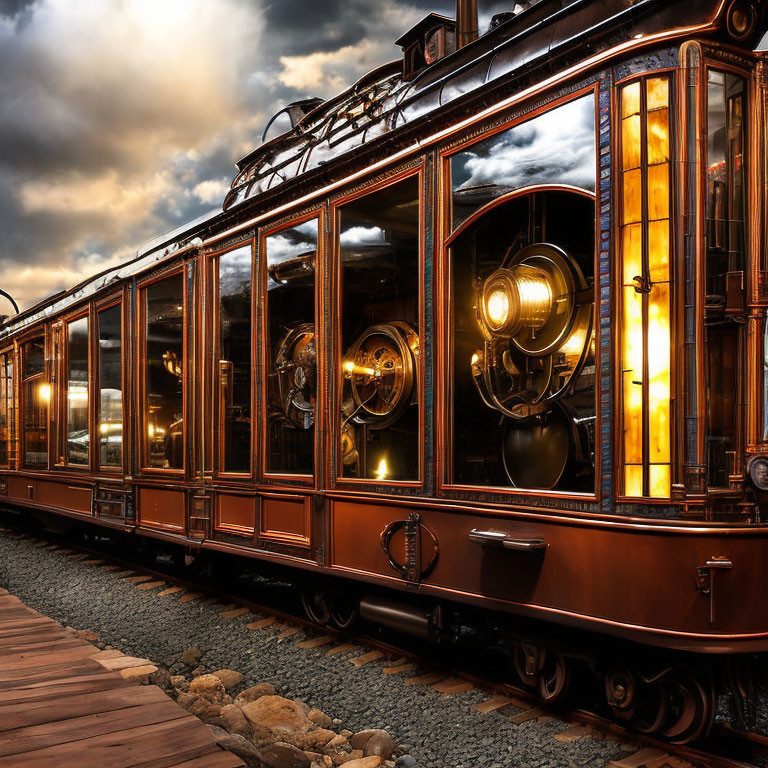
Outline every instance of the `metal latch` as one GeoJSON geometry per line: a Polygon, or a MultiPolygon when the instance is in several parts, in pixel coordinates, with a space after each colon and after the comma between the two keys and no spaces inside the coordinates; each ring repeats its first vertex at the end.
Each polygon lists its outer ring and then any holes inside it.
{"type": "Polygon", "coordinates": [[[697,567],[697,589],[704,595],[709,596],[710,611],[709,622],[714,624],[714,577],[713,575],[715,570],[727,570],[732,569],[733,565],[732,561],[726,556],[714,556],[703,566],[697,567]]]}

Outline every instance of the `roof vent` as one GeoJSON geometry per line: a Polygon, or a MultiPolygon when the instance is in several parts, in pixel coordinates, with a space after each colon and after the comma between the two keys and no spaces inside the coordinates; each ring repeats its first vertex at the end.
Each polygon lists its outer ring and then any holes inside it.
{"type": "Polygon", "coordinates": [[[268,123],[262,135],[262,141],[267,142],[294,129],[301,120],[311,111],[324,102],[323,99],[315,97],[301,100],[292,103],[283,108],[272,117],[268,123]]]}
{"type": "Polygon", "coordinates": [[[421,71],[430,65],[456,50],[456,23],[453,19],[434,13],[428,15],[395,42],[402,47],[404,55],[403,64],[403,80],[410,80],[421,71]]]}

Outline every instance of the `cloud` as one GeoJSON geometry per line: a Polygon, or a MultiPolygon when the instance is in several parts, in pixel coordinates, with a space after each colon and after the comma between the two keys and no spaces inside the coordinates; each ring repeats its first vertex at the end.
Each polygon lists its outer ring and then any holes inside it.
{"type": "Polygon", "coordinates": [[[234,163],[256,146],[268,119],[286,103],[305,96],[332,97],[373,68],[401,55],[393,41],[431,10],[453,15],[452,0],[183,0],[0,0],[0,229],[0,287],[14,291],[23,306],[34,302],[134,253],[139,245],[220,205],[235,171],[234,163]]]}

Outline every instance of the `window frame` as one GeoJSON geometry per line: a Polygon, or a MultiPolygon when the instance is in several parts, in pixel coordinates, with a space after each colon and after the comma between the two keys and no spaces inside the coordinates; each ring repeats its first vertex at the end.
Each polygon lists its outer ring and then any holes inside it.
{"type": "Polygon", "coordinates": [[[330,200],[329,220],[330,284],[331,327],[329,331],[330,365],[333,375],[330,402],[329,488],[349,490],[359,489],[387,494],[387,488],[412,489],[418,493],[426,488],[426,472],[425,449],[427,418],[425,377],[426,325],[426,230],[427,222],[425,186],[427,167],[427,158],[422,154],[417,161],[404,168],[394,169],[385,175],[373,178],[351,191],[342,192],[330,200]],[[413,177],[416,178],[419,196],[418,295],[418,334],[420,353],[417,360],[417,392],[419,412],[418,417],[418,478],[414,480],[381,480],[374,478],[358,478],[342,477],[343,467],[339,453],[341,434],[341,409],[344,381],[341,371],[343,348],[341,314],[343,302],[342,260],[340,238],[340,208],[413,177]]]}
{"type": "Polygon", "coordinates": [[[256,463],[258,480],[266,484],[275,485],[322,488],[325,473],[323,460],[324,452],[323,439],[325,420],[325,410],[322,404],[326,401],[325,338],[323,287],[326,279],[326,208],[324,202],[259,228],[254,262],[259,291],[253,295],[258,297],[258,363],[260,371],[254,382],[259,388],[260,398],[256,421],[262,449],[256,463]],[[267,238],[307,222],[317,219],[318,232],[314,288],[314,319],[316,350],[317,384],[313,446],[313,474],[302,473],[270,472],[267,468],[269,425],[268,413],[269,403],[268,387],[269,363],[267,352],[269,348],[269,321],[267,260],[266,243],[267,238]]]}
{"type": "Polygon", "coordinates": [[[438,150],[438,197],[442,204],[442,220],[435,226],[436,252],[435,282],[439,287],[435,303],[435,340],[437,437],[436,486],[438,496],[450,498],[462,497],[487,498],[498,503],[501,497],[531,498],[536,497],[553,500],[571,500],[581,502],[599,502],[602,496],[601,469],[600,459],[603,441],[601,403],[603,392],[601,370],[602,350],[600,328],[600,117],[600,83],[596,81],[563,96],[556,97],[533,109],[517,111],[487,130],[475,127],[471,132],[438,150]],[[568,191],[587,196],[590,191],[572,185],[554,184],[540,184],[523,187],[504,194],[480,207],[453,229],[453,191],[451,161],[454,156],[498,134],[519,126],[569,103],[590,95],[594,98],[595,122],[595,191],[592,196],[595,204],[594,239],[594,298],[593,331],[595,342],[595,441],[594,488],[592,492],[559,491],[497,486],[463,485],[453,481],[453,406],[452,396],[454,371],[453,360],[453,338],[451,320],[452,272],[451,247],[456,238],[469,226],[490,210],[514,198],[537,191],[568,191]]]}
{"type": "MultiPolygon", "coordinates": [[[[612,244],[612,270],[611,287],[616,320],[612,321],[612,350],[615,362],[612,373],[614,448],[613,454],[614,496],[617,503],[634,504],[667,507],[672,503],[680,472],[679,454],[681,435],[685,419],[681,417],[681,399],[678,395],[679,380],[678,365],[680,351],[675,342],[680,338],[680,321],[681,260],[678,256],[678,203],[676,198],[679,176],[676,165],[682,145],[682,140],[677,126],[682,104],[680,93],[679,68],[662,67],[626,76],[613,84],[611,99],[611,150],[613,160],[611,186],[613,209],[611,232],[612,244]],[[620,215],[624,209],[623,176],[621,169],[622,146],[621,127],[621,93],[624,86],[640,83],[641,99],[641,115],[645,113],[645,121],[641,120],[641,137],[647,134],[646,80],[666,77],[668,82],[669,170],[669,271],[670,365],[669,455],[670,493],[663,497],[650,495],[650,481],[645,486],[650,470],[648,439],[649,427],[643,418],[643,495],[632,496],[626,495],[622,367],[622,340],[621,333],[623,248],[620,215]]],[[[647,140],[641,147],[641,182],[644,189],[648,180],[647,140]]],[[[648,212],[647,196],[644,191],[642,197],[641,224],[644,230],[651,222],[648,212]]],[[[643,337],[648,331],[648,312],[645,300],[643,306],[643,337]]],[[[644,232],[642,254],[644,269],[647,264],[647,237],[644,232]]],[[[643,389],[643,415],[648,409],[648,384],[643,389]]],[[[645,358],[643,368],[649,367],[645,358]]]]}
{"type": "Polygon", "coordinates": [[[54,379],[51,400],[61,418],[56,421],[55,435],[56,461],[52,463],[54,468],[80,472],[92,472],[94,458],[92,441],[93,435],[92,423],[93,411],[93,364],[91,350],[93,338],[90,306],[84,306],[72,313],[59,318],[54,327],[55,345],[58,349],[58,357],[53,364],[56,368],[59,386],[54,379]],[[88,322],[87,357],[88,374],[87,379],[88,405],[87,425],[89,434],[88,457],[86,463],[70,463],[68,451],[68,417],[67,400],[69,388],[69,337],[68,333],[69,325],[85,318],[88,322]]]}
{"type": "Polygon", "coordinates": [[[140,438],[138,442],[138,470],[140,474],[148,476],[154,475],[178,477],[186,477],[190,469],[189,454],[190,437],[189,399],[189,365],[190,353],[187,328],[190,318],[189,282],[185,263],[174,265],[141,280],[136,286],[137,311],[136,316],[137,327],[135,335],[136,351],[136,391],[138,395],[138,407],[135,422],[135,427],[140,438]],[[149,462],[148,427],[148,374],[146,348],[147,344],[147,311],[146,290],[156,283],[175,276],[182,277],[182,324],[185,331],[181,334],[182,344],[182,411],[184,423],[183,444],[183,468],[172,468],[150,467],[149,462]]]}
{"type": "Polygon", "coordinates": [[[94,328],[92,348],[93,362],[92,369],[93,389],[93,404],[92,433],[97,436],[98,450],[94,449],[93,454],[94,471],[115,474],[127,474],[130,457],[130,422],[127,412],[126,403],[130,403],[129,382],[127,358],[130,354],[130,342],[128,338],[127,309],[127,287],[118,294],[106,298],[94,304],[92,328],[94,328]],[[101,363],[99,351],[100,331],[100,313],[115,307],[120,306],[121,330],[121,363],[122,407],[122,445],[120,466],[101,465],[101,450],[98,442],[99,428],[99,419],[101,412],[101,363]]]}
{"type": "Polygon", "coordinates": [[[16,455],[15,451],[17,418],[16,407],[17,399],[16,395],[17,389],[17,356],[13,345],[0,350],[0,375],[5,381],[5,386],[10,388],[10,392],[7,388],[4,393],[0,390],[0,396],[4,402],[4,406],[0,406],[6,408],[7,433],[6,450],[7,461],[4,465],[0,465],[0,471],[13,471],[16,467],[16,455]],[[10,380],[5,378],[5,370],[10,361],[12,367],[10,380]]]}
{"type": "Polygon", "coordinates": [[[210,435],[205,435],[206,449],[211,451],[213,477],[222,480],[253,480],[258,462],[256,438],[260,425],[256,417],[257,400],[256,396],[257,370],[256,360],[258,345],[257,315],[258,277],[256,258],[256,242],[254,236],[249,239],[203,254],[206,283],[211,307],[205,333],[211,341],[210,351],[205,356],[210,385],[200,381],[205,391],[209,391],[211,396],[204,399],[210,410],[209,422],[212,426],[210,435]],[[221,312],[219,267],[221,256],[246,247],[250,248],[251,257],[250,328],[250,394],[251,422],[249,444],[249,469],[245,472],[235,472],[222,469],[224,461],[223,430],[221,407],[221,380],[219,368],[221,345],[221,312]]]}
{"type": "Polygon", "coordinates": [[[18,415],[17,422],[19,451],[18,464],[20,470],[31,472],[48,471],[52,465],[52,453],[54,449],[51,438],[52,428],[52,415],[55,411],[55,384],[51,379],[51,368],[49,356],[50,332],[47,325],[26,334],[17,341],[18,354],[17,358],[18,372],[16,380],[18,384],[18,415]],[[44,422],[46,433],[46,459],[44,464],[29,466],[26,461],[27,446],[25,422],[26,404],[25,383],[36,380],[38,384],[47,384],[50,389],[50,394],[47,404],[44,422]],[[26,349],[28,345],[37,341],[42,341],[43,353],[43,372],[29,377],[24,377],[24,368],[26,364],[26,349]]]}

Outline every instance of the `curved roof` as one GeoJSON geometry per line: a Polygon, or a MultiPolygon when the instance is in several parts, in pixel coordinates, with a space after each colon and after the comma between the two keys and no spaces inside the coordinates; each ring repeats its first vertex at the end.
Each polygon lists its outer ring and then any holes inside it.
{"type": "Polygon", "coordinates": [[[715,29],[721,22],[725,3],[721,0],[540,0],[467,46],[433,64],[407,83],[402,76],[402,61],[396,61],[372,71],[344,93],[312,110],[290,131],[256,149],[237,164],[240,169],[224,202],[224,211],[231,208],[420,119],[500,79],[535,64],[551,63],[554,58],[573,52],[579,59],[627,41],[684,26],[689,31],[715,29]]]}

